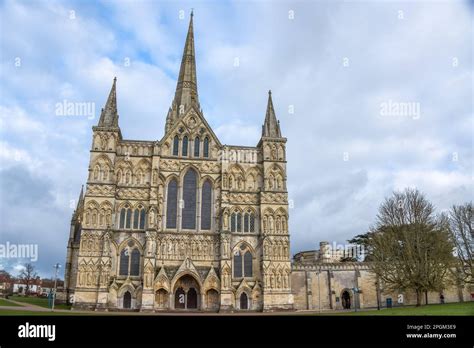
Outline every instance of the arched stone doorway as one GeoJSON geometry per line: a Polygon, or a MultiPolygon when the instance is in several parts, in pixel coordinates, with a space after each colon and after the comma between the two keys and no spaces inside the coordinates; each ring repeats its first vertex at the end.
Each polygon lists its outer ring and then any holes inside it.
{"type": "Polygon", "coordinates": [[[126,309],[130,309],[131,307],[131,293],[128,291],[126,291],[123,296],[123,308],[126,309]]]}
{"type": "Polygon", "coordinates": [[[351,307],[351,295],[349,291],[347,290],[343,290],[341,294],[341,303],[343,308],[346,309],[350,309],[351,307]]]}
{"type": "Polygon", "coordinates": [[[200,290],[199,285],[195,278],[189,275],[185,275],[176,282],[175,287],[174,296],[174,309],[197,309],[200,307],[199,290],[200,290]]]}
{"type": "Polygon", "coordinates": [[[240,309],[245,310],[249,309],[248,301],[248,297],[246,293],[244,291],[240,296],[240,309]]]}

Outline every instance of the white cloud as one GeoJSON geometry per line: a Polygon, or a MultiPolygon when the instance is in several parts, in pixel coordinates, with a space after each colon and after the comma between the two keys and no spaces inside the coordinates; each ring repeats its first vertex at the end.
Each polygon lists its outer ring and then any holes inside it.
{"type": "MultiPolygon", "coordinates": [[[[472,53],[468,44],[471,31],[470,10],[464,2],[277,2],[273,4],[257,1],[227,4],[207,2],[197,4],[194,17],[199,95],[204,114],[223,144],[254,145],[259,141],[267,100],[267,90],[272,89],[273,101],[287,144],[289,194],[296,207],[290,210],[292,252],[316,247],[321,239],[343,241],[364,231],[372,222],[381,201],[395,189],[416,185],[440,208],[471,199],[473,162],[472,139],[472,53]],[[421,118],[380,116],[380,104],[389,100],[420,103],[421,118]],[[294,20],[288,18],[288,9],[296,11],[294,20]],[[348,68],[342,65],[345,56],[350,60],[348,68]],[[342,160],[344,151],[349,152],[349,161],[342,160]],[[404,10],[404,20],[398,18],[399,9],[404,10]],[[294,107],[294,115],[287,112],[290,105],[294,107]],[[239,58],[239,67],[234,66],[234,58],[239,58]]],[[[122,134],[129,139],[156,140],[162,137],[166,114],[172,100],[188,21],[179,19],[183,4],[121,1],[96,6],[75,2],[21,2],[5,1],[0,9],[2,55],[0,62],[0,158],[3,170],[22,165],[32,176],[32,180],[47,179],[45,195],[50,195],[51,207],[31,207],[27,219],[40,219],[45,240],[58,239],[42,267],[49,272],[51,264],[64,259],[70,214],[69,201],[75,198],[86,179],[92,128],[106,100],[114,76],[118,77],[118,104],[122,134]],[[96,105],[96,119],[59,117],[54,114],[54,105],[64,99],[90,102],[96,105]],[[21,67],[15,67],[15,57],[21,58],[21,67]],[[75,11],[76,19],[69,19],[70,9],[75,11]],[[130,67],[123,64],[130,57],[130,67]]],[[[31,223],[25,220],[9,227],[28,238],[32,238],[31,223]]]]}

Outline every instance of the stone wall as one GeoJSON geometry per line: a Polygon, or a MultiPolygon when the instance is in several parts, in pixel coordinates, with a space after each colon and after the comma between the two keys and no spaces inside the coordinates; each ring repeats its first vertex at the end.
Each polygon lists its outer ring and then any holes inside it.
{"type": "MultiPolygon", "coordinates": [[[[379,292],[379,299],[377,299],[377,288],[375,276],[364,263],[335,263],[316,265],[294,265],[291,276],[292,290],[294,302],[294,308],[298,310],[320,310],[343,309],[342,300],[342,292],[347,291],[350,296],[350,309],[354,309],[354,304],[359,308],[375,308],[379,305],[385,308],[387,298],[391,298],[393,306],[398,306],[398,294],[403,294],[403,305],[416,305],[416,294],[412,292],[389,292],[382,289],[379,292]],[[354,288],[358,288],[360,293],[354,293],[354,288]]],[[[467,286],[461,289],[454,285],[443,291],[445,303],[471,300],[470,292],[467,286]]],[[[428,304],[440,303],[440,294],[436,292],[428,292],[428,304]]],[[[425,303],[425,297],[423,293],[423,303],[425,303]]]]}

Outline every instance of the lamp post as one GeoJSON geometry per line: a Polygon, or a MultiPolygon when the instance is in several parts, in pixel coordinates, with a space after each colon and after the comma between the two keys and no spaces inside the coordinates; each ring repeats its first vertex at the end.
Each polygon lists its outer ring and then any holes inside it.
{"type": "Polygon", "coordinates": [[[354,311],[357,312],[357,301],[358,303],[357,299],[358,299],[359,288],[356,287],[352,288],[352,289],[354,293],[354,311]]]}
{"type": "Polygon", "coordinates": [[[53,294],[52,305],[51,311],[54,311],[54,307],[55,303],[56,294],[57,280],[59,268],[62,266],[58,263],[54,265],[55,271],[55,278],[53,294]]]}

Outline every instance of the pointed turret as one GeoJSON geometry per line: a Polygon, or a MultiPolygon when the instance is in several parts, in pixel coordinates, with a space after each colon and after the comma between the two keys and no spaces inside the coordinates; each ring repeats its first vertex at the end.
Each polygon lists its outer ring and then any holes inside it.
{"type": "Polygon", "coordinates": [[[281,137],[281,134],[279,122],[276,117],[273,105],[271,93],[271,89],[269,92],[267,107],[265,120],[264,124],[262,128],[262,136],[265,137],[281,137]]]}
{"type": "Polygon", "coordinates": [[[116,82],[117,78],[115,76],[112,87],[110,92],[105,106],[102,110],[98,125],[100,127],[118,127],[118,114],[117,110],[116,89],[116,82]]]}
{"type": "Polygon", "coordinates": [[[83,206],[84,198],[83,191],[83,187],[85,186],[81,185],[81,189],[77,205],[76,210],[77,211],[83,206]]]}
{"type": "Polygon", "coordinates": [[[74,211],[72,219],[75,221],[82,211],[83,210],[84,202],[83,186],[82,184],[80,194],[78,199],[75,211],[74,211]]]}

